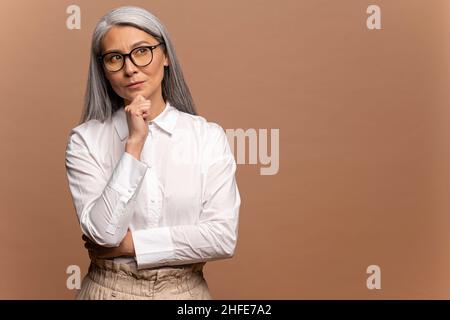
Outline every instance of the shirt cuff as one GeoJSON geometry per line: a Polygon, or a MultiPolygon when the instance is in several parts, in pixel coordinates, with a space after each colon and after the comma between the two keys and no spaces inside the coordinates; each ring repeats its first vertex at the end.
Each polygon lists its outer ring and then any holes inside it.
{"type": "Polygon", "coordinates": [[[138,269],[147,268],[158,266],[175,259],[175,252],[170,230],[170,227],[159,227],[155,228],[142,230],[132,231],[132,235],[138,269]]]}
{"type": "Polygon", "coordinates": [[[124,152],[115,169],[113,173],[109,182],[109,186],[120,194],[120,200],[124,202],[128,202],[134,194],[136,190],[140,184],[147,170],[148,166],[144,163],[138,160],[128,153],[124,152]]]}

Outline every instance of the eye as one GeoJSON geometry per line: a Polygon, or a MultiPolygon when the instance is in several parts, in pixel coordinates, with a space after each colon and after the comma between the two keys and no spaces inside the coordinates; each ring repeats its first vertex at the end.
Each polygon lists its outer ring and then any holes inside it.
{"type": "Polygon", "coordinates": [[[105,58],[105,62],[112,63],[118,62],[118,61],[122,60],[122,56],[119,54],[112,53],[112,54],[107,55],[105,58]]]}
{"type": "Polygon", "coordinates": [[[110,57],[109,60],[112,61],[116,61],[122,59],[121,55],[114,55],[110,57]]]}
{"type": "Polygon", "coordinates": [[[147,48],[143,47],[141,48],[137,48],[135,52],[135,54],[143,56],[141,55],[145,55],[148,54],[150,50],[147,48]]]}

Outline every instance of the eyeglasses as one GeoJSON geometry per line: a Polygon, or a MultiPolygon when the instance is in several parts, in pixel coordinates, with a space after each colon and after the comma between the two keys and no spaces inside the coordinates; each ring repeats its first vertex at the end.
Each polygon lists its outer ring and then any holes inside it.
{"type": "Polygon", "coordinates": [[[112,72],[116,72],[122,69],[124,65],[126,56],[127,57],[128,55],[133,64],[139,67],[143,67],[148,65],[152,62],[153,58],[153,50],[164,43],[160,43],[152,46],[143,46],[135,48],[130,53],[124,54],[117,52],[111,52],[98,56],[98,58],[103,64],[108,71],[112,72]]]}

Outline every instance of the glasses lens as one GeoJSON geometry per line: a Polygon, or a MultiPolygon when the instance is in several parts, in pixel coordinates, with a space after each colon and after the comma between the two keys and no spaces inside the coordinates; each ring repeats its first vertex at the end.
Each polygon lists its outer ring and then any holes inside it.
{"type": "MultiPolygon", "coordinates": [[[[135,49],[131,52],[131,57],[135,65],[140,66],[145,66],[151,63],[153,57],[151,49],[144,47],[140,47],[135,49]]],[[[120,70],[123,66],[124,62],[124,57],[118,53],[113,52],[108,54],[104,57],[103,62],[107,70],[112,72],[120,70]]]]}
{"type": "Polygon", "coordinates": [[[132,58],[136,65],[141,66],[145,66],[149,64],[152,60],[152,51],[148,48],[143,47],[139,47],[139,48],[134,49],[131,54],[132,58]]]}
{"type": "Polygon", "coordinates": [[[110,53],[105,56],[103,61],[105,66],[107,70],[111,71],[115,71],[120,70],[123,64],[123,58],[120,54],[114,53],[110,53]]]}

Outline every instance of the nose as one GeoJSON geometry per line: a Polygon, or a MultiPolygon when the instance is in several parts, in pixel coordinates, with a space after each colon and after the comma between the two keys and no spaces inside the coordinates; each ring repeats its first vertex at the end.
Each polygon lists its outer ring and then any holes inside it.
{"type": "Polygon", "coordinates": [[[127,74],[130,74],[136,72],[137,68],[137,67],[131,60],[130,56],[126,56],[124,62],[124,69],[127,74]]]}

